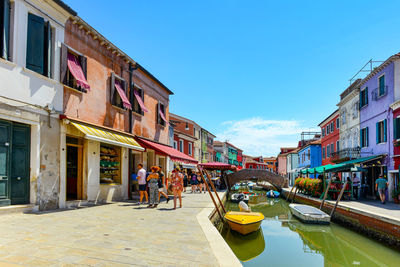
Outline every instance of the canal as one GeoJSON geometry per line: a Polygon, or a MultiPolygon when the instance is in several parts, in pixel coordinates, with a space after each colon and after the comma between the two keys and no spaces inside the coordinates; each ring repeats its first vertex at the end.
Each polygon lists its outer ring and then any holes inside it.
{"type": "MultiPolygon", "coordinates": [[[[292,216],[287,202],[282,199],[268,199],[264,197],[256,204],[249,204],[252,210],[263,213],[265,218],[259,231],[243,236],[229,229],[227,224],[220,225],[221,234],[244,266],[369,266],[400,266],[400,253],[364,236],[333,223],[328,226],[310,225],[302,223],[292,216]]],[[[227,210],[238,210],[237,203],[227,203],[227,210]]]]}

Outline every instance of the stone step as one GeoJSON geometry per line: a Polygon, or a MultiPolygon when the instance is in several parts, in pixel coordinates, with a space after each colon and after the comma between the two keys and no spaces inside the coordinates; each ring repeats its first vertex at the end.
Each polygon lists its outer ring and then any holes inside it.
{"type": "Polygon", "coordinates": [[[23,205],[12,205],[0,207],[0,215],[10,214],[21,213],[25,213],[34,212],[38,211],[38,205],[32,204],[25,204],[23,205]]]}

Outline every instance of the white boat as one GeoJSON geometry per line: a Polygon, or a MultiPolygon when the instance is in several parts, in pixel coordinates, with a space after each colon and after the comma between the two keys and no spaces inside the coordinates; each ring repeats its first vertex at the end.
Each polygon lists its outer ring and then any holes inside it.
{"type": "Polygon", "coordinates": [[[247,203],[248,203],[249,199],[249,196],[245,194],[241,193],[235,193],[231,195],[231,202],[238,203],[242,200],[243,201],[247,203]]]}
{"type": "Polygon", "coordinates": [[[305,223],[318,224],[329,224],[330,222],[330,216],[324,212],[312,206],[292,203],[293,204],[289,204],[289,206],[293,215],[295,216],[301,221],[305,223]]]}

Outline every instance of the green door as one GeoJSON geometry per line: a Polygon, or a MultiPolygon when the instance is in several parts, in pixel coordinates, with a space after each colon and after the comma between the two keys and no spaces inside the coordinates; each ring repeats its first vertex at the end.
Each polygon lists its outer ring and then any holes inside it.
{"type": "Polygon", "coordinates": [[[10,155],[11,129],[12,124],[8,122],[0,120],[0,206],[10,205],[10,201],[9,196],[10,188],[9,179],[10,174],[9,161],[10,155]]]}
{"type": "Polygon", "coordinates": [[[26,125],[14,123],[12,129],[12,138],[11,161],[11,173],[10,177],[11,185],[11,193],[10,191],[11,204],[25,204],[29,203],[29,194],[30,172],[29,168],[30,164],[30,127],[26,125]]]}

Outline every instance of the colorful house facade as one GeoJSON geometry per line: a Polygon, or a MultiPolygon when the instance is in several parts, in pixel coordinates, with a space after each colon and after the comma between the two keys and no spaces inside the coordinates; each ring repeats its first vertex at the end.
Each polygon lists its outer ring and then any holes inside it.
{"type": "Polygon", "coordinates": [[[245,164],[244,163],[244,168],[248,169],[267,170],[268,170],[268,164],[265,163],[262,156],[257,157],[253,157],[245,155],[243,155],[244,160],[245,164]]]}
{"type": "Polygon", "coordinates": [[[268,164],[267,165],[268,170],[275,173],[277,172],[277,158],[275,157],[265,157],[264,159],[264,163],[268,164]]]}
{"type": "Polygon", "coordinates": [[[181,116],[174,114],[170,113],[170,121],[173,125],[174,131],[174,136],[173,147],[179,151],[191,157],[195,157],[194,153],[195,149],[195,142],[199,139],[195,136],[196,132],[196,127],[194,122],[181,116]]]}
{"type": "Polygon", "coordinates": [[[217,137],[205,129],[203,127],[201,130],[201,152],[202,158],[201,162],[203,163],[212,162],[214,161],[214,150],[213,146],[214,138],[217,137]]]}
{"type": "MultiPolygon", "coordinates": [[[[298,157],[298,168],[303,169],[312,168],[320,166],[322,163],[321,141],[322,140],[315,140],[310,142],[299,150],[298,157]]],[[[317,177],[313,174],[312,174],[307,175],[311,178],[315,178],[317,177]]]]}
{"type": "Polygon", "coordinates": [[[318,125],[321,129],[322,134],[321,139],[322,164],[323,165],[332,164],[334,160],[338,158],[338,153],[335,153],[340,150],[339,134],[340,124],[339,114],[339,110],[335,110],[334,112],[325,119],[318,125]]]}
{"type": "Polygon", "coordinates": [[[400,54],[396,54],[387,59],[386,61],[376,68],[365,78],[360,83],[359,103],[360,111],[360,137],[361,157],[374,156],[378,157],[372,161],[363,163],[363,167],[369,171],[363,174],[362,182],[366,184],[368,188],[368,196],[372,198],[376,198],[375,185],[375,181],[381,173],[389,179],[389,191],[393,188],[395,173],[394,167],[393,128],[393,114],[391,109],[388,107],[396,101],[400,99],[400,89],[397,80],[400,74],[400,54]]]}
{"type": "Polygon", "coordinates": [[[281,149],[280,147],[280,152],[278,156],[277,157],[277,165],[278,163],[277,170],[278,174],[285,176],[287,175],[287,153],[296,149],[296,147],[282,147],[281,149]]]}

